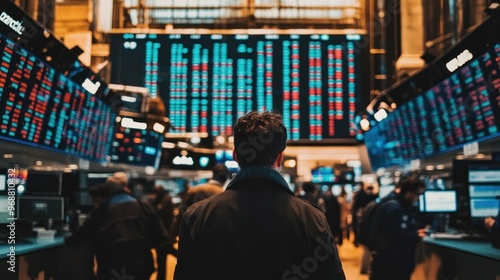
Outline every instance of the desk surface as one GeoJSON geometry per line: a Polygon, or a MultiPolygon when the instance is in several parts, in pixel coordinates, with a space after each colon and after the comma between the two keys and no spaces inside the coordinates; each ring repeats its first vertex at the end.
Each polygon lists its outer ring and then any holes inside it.
{"type": "Polygon", "coordinates": [[[423,241],[424,243],[456,250],[488,258],[495,260],[500,261],[500,249],[492,247],[491,242],[485,241],[476,241],[456,239],[436,239],[428,237],[424,237],[423,241]]]}
{"type": "Polygon", "coordinates": [[[5,244],[5,243],[0,246],[0,260],[9,258],[8,254],[9,254],[11,245],[15,247],[15,250],[14,250],[16,257],[18,256],[48,249],[63,246],[64,244],[64,240],[65,236],[63,235],[61,236],[57,236],[50,240],[47,240],[35,238],[22,238],[31,242],[33,242],[28,244],[26,243],[18,244],[20,243],[14,244],[5,244]]]}

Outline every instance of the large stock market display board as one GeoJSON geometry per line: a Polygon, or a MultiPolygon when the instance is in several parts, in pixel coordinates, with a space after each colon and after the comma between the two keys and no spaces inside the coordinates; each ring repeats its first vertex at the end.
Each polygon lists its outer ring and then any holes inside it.
{"type": "Polygon", "coordinates": [[[0,34],[0,115],[1,119],[0,128],[0,139],[8,140],[51,149],[69,154],[78,155],[88,159],[105,160],[109,152],[115,118],[109,106],[99,99],[87,92],[80,86],[54,69],[32,54],[0,34]]]}
{"type": "Polygon", "coordinates": [[[476,57],[445,79],[415,98],[405,103],[365,134],[365,141],[373,168],[403,165],[412,159],[423,158],[436,154],[461,147],[468,142],[485,140],[500,135],[500,43],[494,45],[481,55],[476,57]]]}
{"type": "Polygon", "coordinates": [[[112,83],[142,86],[147,87],[153,96],[160,96],[166,104],[167,114],[173,126],[169,133],[205,132],[214,135],[231,135],[234,122],[241,116],[252,110],[274,110],[282,114],[291,140],[355,139],[358,131],[354,121],[357,112],[362,110],[362,101],[368,88],[364,82],[367,65],[364,56],[368,47],[366,38],[358,34],[153,34],[111,34],[112,83]]]}

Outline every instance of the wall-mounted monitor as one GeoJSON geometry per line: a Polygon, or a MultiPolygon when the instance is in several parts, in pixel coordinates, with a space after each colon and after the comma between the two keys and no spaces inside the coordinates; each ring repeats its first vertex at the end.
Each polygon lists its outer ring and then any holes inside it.
{"type": "Polygon", "coordinates": [[[314,141],[330,139],[344,139],[354,142],[359,131],[355,118],[367,102],[368,95],[366,79],[368,72],[367,37],[361,33],[339,34],[313,32],[301,30],[273,31],[250,30],[229,34],[225,31],[212,31],[191,33],[187,30],[175,30],[173,34],[111,34],[111,61],[112,69],[111,82],[146,87],[153,97],[160,96],[167,105],[166,112],[172,124],[169,134],[206,133],[213,135],[233,135],[232,126],[239,117],[252,110],[265,111],[274,110],[281,113],[289,134],[287,139],[295,141],[301,140],[314,141]]]}
{"type": "Polygon", "coordinates": [[[5,121],[0,125],[0,139],[49,149],[90,159],[104,161],[109,152],[115,117],[110,107],[97,97],[84,90],[82,86],[57,71],[45,62],[4,35],[0,33],[0,109],[0,118],[5,121]]]}
{"type": "Polygon", "coordinates": [[[498,214],[499,210],[500,202],[500,183],[494,184],[488,183],[490,184],[470,184],[468,188],[469,192],[470,218],[475,218],[494,217],[498,214]]]}
{"type": "Polygon", "coordinates": [[[455,213],[457,210],[457,194],[455,190],[426,190],[419,198],[419,211],[423,213],[455,213]]]}
{"type": "Polygon", "coordinates": [[[28,170],[28,174],[26,182],[26,189],[25,193],[32,195],[61,195],[62,176],[62,172],[48,172],[44,171],[28,170]]]}
{"type": "Polygon", "coordinates": [[[111,162],[122,163],[141,166],[153,166],[156,170],[159,166],[162,149],[162,143],[165,135],[153,131],[149,131],[144,129],[126,128],[118,124],[112,143],[111,154],[111,162]]]}
{"type": "Polygon", "coordinates": [[[322,167],[318,167],[311,170],[312,179],[311,181],[315,183],[331,183],[335,182],[335,177],[334,168],[330,166],[320,166],[322,167]]]}

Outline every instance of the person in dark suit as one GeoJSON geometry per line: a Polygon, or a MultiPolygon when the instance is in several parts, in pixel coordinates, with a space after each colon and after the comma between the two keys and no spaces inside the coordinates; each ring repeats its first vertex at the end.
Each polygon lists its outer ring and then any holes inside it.
{"type": "Polygon", "coordinates": [[[104,185],[93,187],[89,191],[97,207],[80,228],[65,240],[67,245],[74,246],[90,242],[94,250],[98,267],[96,279],[102,280],[130,278],[143,279],[148,279],[154,270],[154,261],[152,256],[151,249],[165,246],[167,239],[167,234],[164,229],[161,221],[154,208],[147,203],[143,203],[130,195],[126,186],[124,178],[110,177],[104,185]]]}
{"type": "Polygon", "coordinates": [[[175,280],[195,279],[212,280],[237,280],[306,279],[312,280],[345,279],[343,270],[332,234],[322,211],[308,202],[294,196],[287,183],[277,170],[282,165],[287,133],[280,115],[270,112],[259,113],[251,112],[239,119],[234,126],[234,149],[233,154],[241,169],[232,180],[225,191],[194,204],[184,214],[180,234],[178,260],[174,276],[175,280]]]}

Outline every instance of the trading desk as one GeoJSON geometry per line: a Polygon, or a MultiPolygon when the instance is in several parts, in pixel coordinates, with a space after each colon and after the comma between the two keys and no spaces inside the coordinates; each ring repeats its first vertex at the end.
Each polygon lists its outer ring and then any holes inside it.
{"type": "Polygon", "coordinates": [[[56,235],[53,239],[23,238],[24,242],[17,243],[14,245],[3,243],[0,244],[0,279],[75,279],[84,280],[91,279],[91,275],[93,268],[93,259],[89,246],[73,247],[65,246],[64,239],[66,235],[56,235]],[[10,262],[11,246],[15,246],[14,252],[15,254],[15,272],[8,271],[12,265],[10,262]]]}
{"type": "Polygon", "coordinates": [[[500,279],[500,249],[492,247],[490,242],[486,241],[477,241],[457,239],[434,239],[429,237],[425,237],[417,247],[416,260],[416,269],[411,280],[425,280],[456,279],[462,280],[495,279],[500,279]]]}

